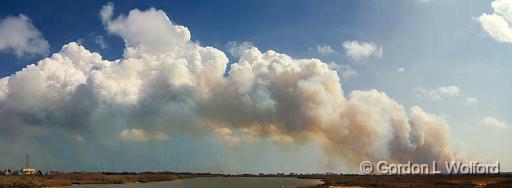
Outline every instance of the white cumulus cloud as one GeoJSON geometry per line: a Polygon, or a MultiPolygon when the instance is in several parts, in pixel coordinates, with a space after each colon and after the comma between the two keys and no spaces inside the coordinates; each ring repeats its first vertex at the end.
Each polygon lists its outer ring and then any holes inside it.
{"type": "Polygon", "coordinates": [[[104,5],[100,12],[100,16],[106,28],[109,32],[120,36],[124,39],[126,47],[125,52],[125,56],[131,56],[142,52],[161,53],[175,50],[179,50],[189,43],[190,39],[190,32],[186,27],[179,25],[174,25],[163,11],[152,8],[145,11],[141,11],[137,9],[131,10],[127,16],[121,15],[113,19],[113,4],[111,4],[104,5]]]}
{"type": "Polygon", "coordinates": [[[491,3],[492,8],[493,6],[494,13],[489,14],[485,13],[474,19],[480,23],[483,29],[494,39],[500,42],[507,43],[512,43],[512,29],[510,25],[512,21],[512,1],[508,0],[496,0],[491,3]]]}
{"type": "Polygon", "coordinates": [[[372,42],[349,41],[348,41],[345,41],[342,45],[345,50],[347,56],[354,60],[358,61],[367,58],[374,56],[375,57],[381,58],[383,55],[383,48],[380,46],[372,42]]]}
{"type": "Polygon", "coordinates": [[[11,52],[15,54],[19,57],[25,54],[33,54],[46,55],[49,51],[49,46],[48,42],[44,39],[40,31],[33,25],[31,21],[27,16],[21,14],[18,16],[9,16],[3,19],[0,19],[0,51],[11,52]]]}
{"type": "Polygon", "coordinates": [[[506,128],[506,124],[503,122],[495,118],[491,117],[488,117],[481,120],[481,122],[482,124],[491,128],[498,129],[502,129],[506,128]]]}
{"type": "Polygon", "coordinates": [[[495,12],[500,14],[510,22],[511,20],[512,22],[512,1],[508,0],[494,0],[491,4],[495,12]]]}
{"type": "Polygon", "coordinates": [[[7,96],[8,92],[8,84],[7,86],[10,77],[5,77],[0,79],[0,102],[4,100],[7,96]]]}

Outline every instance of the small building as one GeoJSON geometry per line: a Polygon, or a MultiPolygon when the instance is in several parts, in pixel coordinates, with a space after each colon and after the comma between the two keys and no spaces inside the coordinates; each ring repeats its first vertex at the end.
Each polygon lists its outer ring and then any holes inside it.
{"type": "Polygon", "coordinates": [[[21,169],[21,174],[26,175],[35,175],[36,173],[36,169],[34,168],[30,168],[29,165],[29,155],[27,152],[26,157],[26,164],[25,168],[21,169]]]}
{"type": "Polygon", "coordinates": [[[22,174],[25,175],[35,175],[36,173],[36,169],[32,168],[23,168],[22,170],[22,174]]]}

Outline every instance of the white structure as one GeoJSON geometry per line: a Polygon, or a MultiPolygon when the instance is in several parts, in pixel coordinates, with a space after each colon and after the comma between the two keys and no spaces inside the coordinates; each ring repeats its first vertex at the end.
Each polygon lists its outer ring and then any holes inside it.
{"type": "Polygon", "coordinates": [[[30,168],[29,165],[29,155],[27,152],[26,157],[26,164],[25,169],[24,167],[21,171],[23,175],[35,175],[36,173],[36,169],[34,168],[30,168]]]}
{"type": "Polygon", "coordinates": [[[34,175],[36,174],[36,170],[33,168],[23,168],[22,170],[22,174],[25,175],[34,175]]]}

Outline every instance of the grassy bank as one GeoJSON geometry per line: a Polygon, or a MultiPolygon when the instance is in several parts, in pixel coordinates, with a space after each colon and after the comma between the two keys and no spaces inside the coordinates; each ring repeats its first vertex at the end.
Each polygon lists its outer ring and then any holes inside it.
{"type": "Polygon", "coordinates": [[[330,175],[326,176],[320,175],[300,175],[286,176],[264,175],[231,175],[200,173],[174,173],[170,172],[152,173],[93,173],[81,172],[79,173],[61,173],[45,176],[0,176],[0,188],[9,187],[25,188],[34,187],[50,187],[69,186],[75,184],[120,184],[140,182],[142,183],[146,182],[167,181],[197,177],[217,177],[221,176],[226,177],[295,177],[309,179],[322,179],[325,183],[314,187],[348,186],[371,187],[468,187],[512,187],[512,174],[490,175],[330,175]]]}
{"type": "Polygon", "coordinates": [[[120,184],[141,182],[169,181],[173,180],[193,177],[193,175],[184,173],[183,174],[177,173],[95,173],[82,172],[78,173],[61,173],[45,176],[0,176],[0,188],[14,187],[18,188],[47,187],[69,186],[75,184],[120,184]]]}
{"type": "MultiPolygon", "coordinates": [[[[500,175],[334,175],[321,177],[324,181],[324,185],[316,186],[319,187],[349,186],[360,187],[394,187],[402,188],[411,187],[443,187],[447,188],[464,187],[512,187],[512,174],[502,174],[500,175]]],[[[315,177],[319,176],[312,176],[315,177]]]]}

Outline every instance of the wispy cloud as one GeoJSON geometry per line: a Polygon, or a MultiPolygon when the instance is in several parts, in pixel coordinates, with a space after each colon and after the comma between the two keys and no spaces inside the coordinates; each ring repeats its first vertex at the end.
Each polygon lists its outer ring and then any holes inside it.
{"type": "Polygon", "coordinates": [[[104,42],[104,37],[100,35],[96,36],[95,35],[94,42],[102,49],[108,48],[107,47],[107,45],[105,41],[104,42]]]}
{"type": "Polygon", "coordinates": [[[351,79],[353,77],[358,76],[358,75],[357,71],[352,68],[353,67],[348,64],[342,64],[334,63],[335,62],[329,64],[329,66],[330,68],[337,71],[341,78],[343,78],[342,81],[347,81],[351,79]]]}
{"type": "Polygon", "coordinates": [[[327,45],[317,45],[316,48],[316,52],[324,56],[325,56],[335,53],[335,51],[331,46],[327,45]]]}
{"type": "Polygon", "coordinates": [[[441,100],[447,97],[454,97],[459,95],[460,93],[460,89],[458,86],[452,85],[450,86],[444,86],[433,89],[432,90],[428,90],[422,87],[418,87],[416,91],[417,91],[417,97],[420,98],[424,99],[441,100]]]}
{"type": "Polygon", "coordinates": [[[479,102],[478,99],[477,99],[473,97],[466,97],[465,99],[465,103],[470,105],[475,104],[477,104],[479,102]]]}
{"type": "Polygon", "coordinates": [[[426,89],[422,87],[420,87],[416,88],[416,96],[420,99],[427,99],[437,101],[445,100],[446,99],[451,98],[459,100],[463,103],[469,105],[474,105],[479,103],[479,100],[477,98],[469,96],[465,96],[460,87],[455,85],[451,85],[449,86],[444,86],[432,89],[426,89]]]}
{"type": "Polygon", "coordinates": [[[233,41],[229,41],[227,44],[227,48],[229,53],[234,57],[239,57],[248,49],[255,46],[254,45],[252,42],[245,41],[243,42],[233,41]]]}
{"type": "Polygon", "coordinates": [[[214,131],[218,136],[222,138],[222,140],[223,140],[231,145],[238,145],[240,142],[240,138],[234,135],[232,130],[228,128],[222,127],[224,128],[216,128],[214,131]]]}
{"type": "Polygon", "coordinates": [[[170,137],[166,134],[161,132],[148,132],[142,129],[124,129],[119,133],[119,137],[121,140],[130,141],[143,142],[147,142],[153,140],[168,141],[170,137]]]}

